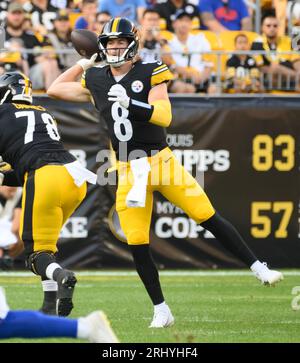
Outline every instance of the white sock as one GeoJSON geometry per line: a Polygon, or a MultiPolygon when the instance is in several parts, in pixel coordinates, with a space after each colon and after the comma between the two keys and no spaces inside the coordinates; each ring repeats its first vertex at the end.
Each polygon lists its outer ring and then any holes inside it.
{"type": "Polygon", "coordinates": [[[90,327],[85,318],[80,318],[78,319],[77,332],[77,337],[83,339],[87,339],[89,337],[90,333],[90,327]]]}
{"type": "Polygon", "coordinates": [[[6,301],[6,298],[4,289],[1,286],[0,288],[0,319],[5,319],[6,316],[9,310],[9,308],[6,301]]]}
{"type": "Polygon", "coordinates": [[[55,263],[51,263],[51,265],[50,263],[46,269],[46,276],[51,280],[53,280],[53,273],[57,268],[62,269],[62,268],[59,264],[55,263]]]}
{"type": "Polygon", "coordinates": [[[154,306],[154,310],[155,312],[159,311],[164,310],[167,308],[167,305],[165,301],[159,304],[155,305],[154,306]]]}
{"type": "Polygon", "coordinates": [[[44,293],[46,291],[57,291],[58,289],[57,282],[53,280],[44,280],[43,282],[42,280],[42,285],[44,293]]]}
{"type": "Polygon", "coordinates": [[[265,268],[265,265],[263,264],[258,260],[257,261],[253,263],[250,267],[250,268],[253,272],[257,272],[261,270],[263,268],[265,268]]]}

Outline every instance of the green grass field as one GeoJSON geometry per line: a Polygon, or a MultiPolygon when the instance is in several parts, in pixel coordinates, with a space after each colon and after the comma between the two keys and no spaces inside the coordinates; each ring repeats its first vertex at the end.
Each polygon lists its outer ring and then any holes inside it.
{"type": "MultiPolygon", "coordinates": [[[[164,290],[166,299],[171,308],[176,321],[174,326],[166,329],[148,329],[152,316],[152,307],[144,289],[136,275],[131,272],[125,273],[108,275],[79,274],[74,299],[75,307],[72,313],[72,317],[83,316],[94,310],[102,309],[106,312],[117,335],[122,342],[206,342],[300,342],[300,310],[295,311],[291,307],[292,300],[297,295],[292,295],[292,289],[296,286],[300,286],[300,270],[296,271],[286,271],[285,280],[274,288],[261,285],[254,277],[244,271],[228,271],[223,276],[221,272],[178,272],[173,275],[167,272],[161,273],[161,280],[164,290]]],[[[41,303],[42,295],[40,283],[38,278],[30,275],[22,276],[15,275],[11,276],[0,273],[0,285],[5,287],[9,304],[12,309],[38,309],[41,303]]],[[[65,339],[40,339],[39,342],[76,342],[79,340],[65,339]]],[[[25,342],[25,339],[12,339],[1,342],[25,342]]]]}

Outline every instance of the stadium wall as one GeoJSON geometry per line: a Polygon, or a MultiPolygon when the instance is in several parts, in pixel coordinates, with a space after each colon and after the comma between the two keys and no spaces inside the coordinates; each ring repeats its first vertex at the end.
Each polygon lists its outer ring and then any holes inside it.
{"type": "MultiPolygon", "coordinates": [[[[272,267],[299,267],[300,262],[299,171],[300,104],[297,97],[272,97],[218,98],[172,97],[173,121],[167,135],[168,143],[186,168],[193,173],[204,187],[216,209],[235,225],[261,260],[268,260],[272,267]]],[[[59,259],[66,267],[87,268],[111,267],[116,268],[133,267],[132,261],[118,224],[118,219],[114,207],[115,185],[89,186],[88,196],[63,229],[59,243],[59,259]]],[[[156,194],[154,203],[151,242],[154,256],[159,268],[210,268],[243,267],[242,263],[225,250],[219,242],[160,196],[156,194]]],[[[90,104],[78,104],[56,101],[42,97],[35,101],[45,106],[55,115],[66,147],[92,170],[97,171],[102,164],[96,161],[98,151],[110,148],[104,123],[98,121],[98,114],[90,104]]]]}

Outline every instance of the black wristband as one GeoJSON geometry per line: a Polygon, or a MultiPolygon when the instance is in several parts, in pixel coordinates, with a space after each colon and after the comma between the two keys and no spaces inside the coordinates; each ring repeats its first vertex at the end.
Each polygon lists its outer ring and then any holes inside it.
{"type": "Polygon", "coordinates": [[[10,171],[5,173],[1,173],[5,175],[4,176],[3,185],[10,186],[22,186],[22,182],[21,184],[16,173],[14,170],[12,170],[10,171]]]}
{"type": "Polygon", "coordinates": [[[131,99],[130,98],[129,110],[130,114],[134,116],[133,117],[134,121],[143,122],[147,122],[151,119],[153,112],[154,108],[155,107],[149,104],[131,99]]]}

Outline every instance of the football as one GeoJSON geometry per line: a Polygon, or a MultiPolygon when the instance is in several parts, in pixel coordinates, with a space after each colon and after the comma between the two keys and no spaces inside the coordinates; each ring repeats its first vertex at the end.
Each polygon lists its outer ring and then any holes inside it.
{"type": "Polygon", "coordinates": [[[97,36],[94,32],[84,29],[77,29],[72,31],[71,36],[71,40],[74,47],[77,52],[82,56],[88,59],[93,55],[93,54],[98,53],[98,57],[96,59],[97,62],[101,61],[101,57],[99,47],[98,48],[97,36]]]}

